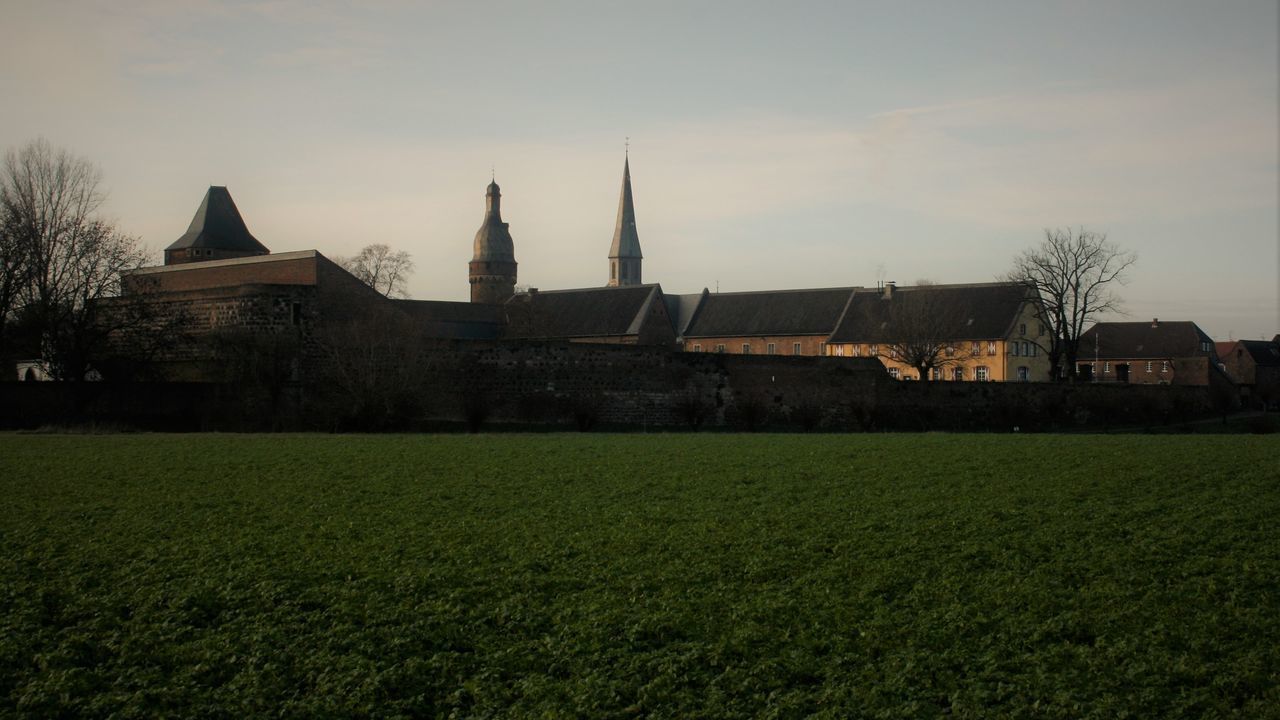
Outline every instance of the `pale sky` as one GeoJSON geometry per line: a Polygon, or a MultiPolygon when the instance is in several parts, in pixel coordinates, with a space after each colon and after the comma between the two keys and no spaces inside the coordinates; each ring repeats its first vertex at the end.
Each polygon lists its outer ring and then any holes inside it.
{"type": "Polygon", "coordinates": [[[1280,331],[1280,182],[1277,0],[1046,2],[363,2],[164,0],[77,2],[0,0],[0,139],[8,150],[39,136],[97,162],[103,171],[109,217],[158,253],[183,233],[209,185],[227,185],[254,235],[275,252],[314,248],[332,257],[378,241],[412,253],[417,267],[409,288],[416,299],[466,300],[466,272],[492,166],[503,192],[503,214],[514,236],[520,283],[546,289],[604,285],[620,186],[624,141],[628,137],[645,279],[672,293],[857,285],[993,280],[1049,227],[1084,226],[1139,254],[1124,296],[1128,319],[1194,320],[1215,339],[1270,337],[1280,331]]]}

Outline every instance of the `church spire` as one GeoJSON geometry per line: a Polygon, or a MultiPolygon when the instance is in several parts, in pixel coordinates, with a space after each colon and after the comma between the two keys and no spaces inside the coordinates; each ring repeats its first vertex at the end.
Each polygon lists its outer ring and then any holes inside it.
{"type": "Polygon", "coordinates": [[[624,170],[622,187],[616,224],[609,256],[610,273],[608,286],[641,285],[641,269],[642,255],[636,225],[634,205],[629,168],[629,146],[624,161],[624,170]]]}

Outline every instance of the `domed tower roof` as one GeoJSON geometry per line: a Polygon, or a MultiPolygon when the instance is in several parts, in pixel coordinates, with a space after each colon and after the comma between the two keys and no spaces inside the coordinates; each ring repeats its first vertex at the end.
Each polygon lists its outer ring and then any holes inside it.
{"type": "Polygon", "coordinates": [[[486,212],[482,225],[475,235],[472,261],[501,262],[515,262],[513,243],[508,227],[508,223],[503,222],[500,213],[500,189],[496,182],[490,182],[486,192],[486,212]]]}

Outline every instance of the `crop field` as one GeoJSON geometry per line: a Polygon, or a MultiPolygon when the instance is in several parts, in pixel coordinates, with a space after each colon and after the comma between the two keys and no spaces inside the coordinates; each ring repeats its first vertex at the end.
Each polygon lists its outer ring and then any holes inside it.
{"type": "Polygon", "coordinates": [[[579,435],[459,436],[1,435],[0,461],[0,716],[53,717],[805,717],[1280,718],[1280,438],[1275,436],[723,435],[579,435]]]}

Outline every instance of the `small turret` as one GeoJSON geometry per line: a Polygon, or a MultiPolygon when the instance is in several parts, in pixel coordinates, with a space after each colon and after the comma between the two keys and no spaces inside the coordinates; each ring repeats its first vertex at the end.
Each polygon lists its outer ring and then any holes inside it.
{"type": "Polygon", "coordinates": [[[471,303],[501,304],[513,295],[517,276],[517,264],[515,260],[513,243],[507,223],[503,222],[500,213],[500,189],[496,182],[490,182],[486,192],[486,212],[482,225],[475,235],[473,247],[473,257],[469,264],[469,281],[471,285],[471,303]]]}

